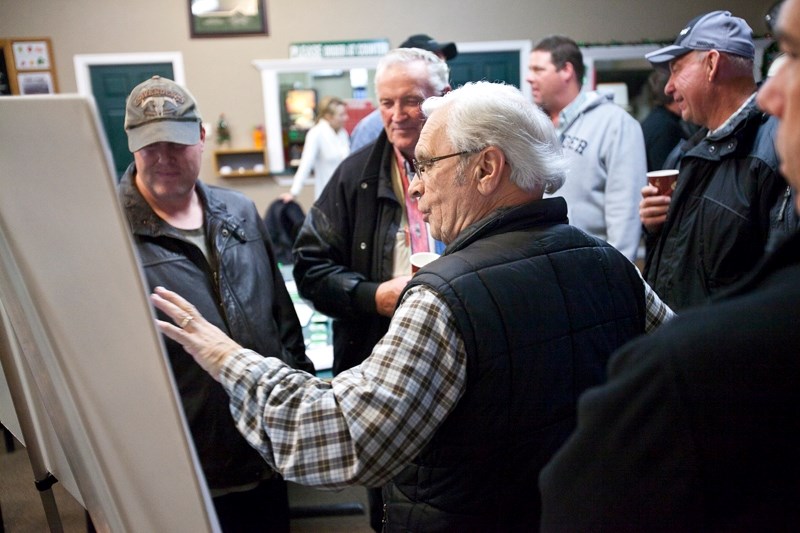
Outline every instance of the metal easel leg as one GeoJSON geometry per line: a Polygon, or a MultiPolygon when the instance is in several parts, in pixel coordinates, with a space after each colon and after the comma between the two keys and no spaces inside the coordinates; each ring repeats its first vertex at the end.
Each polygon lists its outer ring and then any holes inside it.
{"type": "Polygon", "coordinates": [[[45,513],[45,515],[50,531],[54,533],[61,533],[63,530],[57,506],[52,488],[52,485],[56,483],[57,479],[50,472],[46,472],[44,478],[37,478],[34,483],[39,493],[45,513]]]}
{"type": "Polygon", "coordinates": [[[17,364],[12,351],[12,334],[5,307],[0,301],[0,313],[2,319],[0,323],[0,359],[20,426],[21,431],[34,475],[35,485],[40,495],[49,529],[53,533],[62,533],[63,529],[52,489],[52,485],[58,480],[47,470],[42,452],[39,447],[36,431],[28,410],[20,377],[22,370],[17,364]]]}
{"type": "Polygon", "coordinates": [[[6,450],[9,454],[15,450],[15,440],[12,433],[8,429],[1,425],[0,426],[3,434],[6,450]]]}

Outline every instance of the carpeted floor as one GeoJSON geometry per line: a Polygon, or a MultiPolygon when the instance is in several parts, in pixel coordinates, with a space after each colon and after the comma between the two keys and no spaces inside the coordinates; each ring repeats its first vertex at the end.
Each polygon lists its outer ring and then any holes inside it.
{"type": "MultiPolygon", "coordinates": [[[[0,441],[0,511],[2,515],[1,533],[4,525],[6,533],[41,533],[49,530],[42,502],[33,482],[33,473],[24,447],[15,442],[15,450],[9,454],[4,444],[0,441]]],[[[365,514],[337,516],[330,514],[292,519],[291,528],[292,533],[308,533],[322,531],[329,533],[371,533],[368,521],[366,491],[361,487],[355,487],[339,492],[320,491],[290,483],[289,492],[290,504],[295,514],[315,515],[330,510],[319,506],[344,504],[349,508],[361,506],[365,514]]],[[[55,499],[61,525],[65,533],[87,533],[87,528],[84,510],[64,488],[57,483],[52,488],[55,499]]]]}

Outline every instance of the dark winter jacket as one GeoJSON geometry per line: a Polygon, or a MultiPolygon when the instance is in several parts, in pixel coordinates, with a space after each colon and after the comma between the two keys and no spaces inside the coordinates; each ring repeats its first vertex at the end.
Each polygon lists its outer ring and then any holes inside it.
{"type": "MultiPolygon", "coordinates": [[[[134,185],[134,166],[130,165],[119,185],[119,195],[150,290],[159,285],[175,291],[193,303],[204,317],[242,345],[266,356],[278,357],[295,367],[313,372],[313,364],[306,358],[302,331],[284,282],[277,268],[271,245],[262,220],[254,204],[241,193],[197,183],[197,190],[204,207],[204,228],[214,265],[210,265],[200,250],[155,214],[134,185]]],[[[215,489],[240,486],[262,479],[269,468],[238,432],[229,410],[229,399],[222,386],[212,378],[174,341],[165,338],[165,344],[186,417],[209,487],[215,489]]]]}
{"type": "Polygon", "coordinates": [[[293,252],[295,262],[294,275],[300,295],[309,300],[317,310],[333,318],[334,374],[359,364],[369,355],[377,342],[387,332],[390,319],[376,313],[375,294],[379,284],[392,278],[394,245],[400,231],[403,208],[392,189],[391,171],[393,149],[383,132],[375,144],[369,145],[351,155],[338,167],[322,194],[311,208],[297,238],[293,252]]]}
{"type": "Polygon", "coordinates": [[[578,429],[541,474],[544,531],[699,531],[712,532],[797,531],[800,527],[800,455],[800,417],[796,416],[800,395],[800,305],[800,233],[795,233],[743,281],[707,306],[688,311],[654,333],[630,343],[611,358],[608,383],[586,392],[580,399],[578,429]]]}
{"type": "Polygon", "coordinates": [[[774,142],[777,121],[758,110],[754,100],[741,113],[719,131],[707,137],[708,131],[705,127],[672,153],[665,164],[665,168],[679,168],[680,173],[666,221],[652,247],[648,247],[645,278],[660,297],[676,311],[707,302],[711,296],[736,282],[749,272],[764,254],[770,231],[770,212],[787,186],[780,173],[774,142]]]}

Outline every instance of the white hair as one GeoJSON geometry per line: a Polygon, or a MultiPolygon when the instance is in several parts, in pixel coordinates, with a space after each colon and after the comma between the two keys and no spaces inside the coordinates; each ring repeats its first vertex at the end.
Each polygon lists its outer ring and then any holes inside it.
{"type": "Polygon", "coordinates": [[[417,48],[398,48],[390,51],[380,59],[376,69],[375,77],[374,81],[376,85],[385,72],[388,68],[398,64],[405,64],[417,61],[422,61],[427,64],[428,80],[435,94],[443,94],[445,90],[449,87],[449,68],[446,62],[436,55],[429,51],[417,48]]]}
{"type": "Polygon", "coordinates": [[[440,97],[429,97],[422,105],[423,112],[428,116],[446,107],[447,112],[447,127],[445,131],[454,151],[476,152],[488,146],[494,146],[503,152],[511,169],[510,180],[522,189],[531,192],[541,186],[546,193],[553,193],[561,187],[565,179],[567,164],[557,135],[550,119],[540,110],[525,99],[520,90],[511,85],[481,81],[469,83],[440,97]]]}

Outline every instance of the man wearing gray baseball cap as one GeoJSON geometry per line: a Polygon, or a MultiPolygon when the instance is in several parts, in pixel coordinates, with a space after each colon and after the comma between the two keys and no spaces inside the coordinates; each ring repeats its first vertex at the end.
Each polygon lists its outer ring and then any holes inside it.
{"type": "Polygon", "coordinates": [[[671,197],[659,193],[657,188],[649,185],[643,187],[639,213],[645,230],[648,250],[644,272],[647,282],[675,311],[705,303],[749,272],[764,254],[770,231],[770,212],[787,186],[779,173],[774,141],[776,121],[757,108],[755,100],[754,49],[751,29],[746,22],[727,11],[715,11],[694,18],[681,31],[673,44],[647,54],[646,58],[658,68],[668,67],[671,74],[664,91],[678,103],[683,120],[703,127],[694,136],[681,144],[666,158],[664,169],[679,169],[677,186],[671,197]]]}
{"type": "Polygon", "coordinates": [[[134,88],[127,101],[125,120],[124,126],[128,136],[129,150],[134,153],[151,144],[158,142],[169,142],[185,145],[197,145],[201,140],[201,119],[195,100],[188,90],[166,78],[155,76],[134,88]]]}
{"type": "Polygon", "coordinates": [[[752,30],[744,20],[734,16],[728,11],[715,11],[697,17],[691,21],[679,34],[674,44],[647,54],[645,57],[653,64],[665,63],[682,56],[694,50],[716,50],[750,59],[754,58],[755,49],[752,37],[752,30]]]}
{"type": "MultiPolygon", "coordinates": [[[[239,192],[207,185],[198,180],[205,137],[197,102],[188,90],[168,78],[155,76],[134,87],[127,100],[124,126],[134,160],[120,181],[118,192],[150,290],[161,285],[191,294],[197,307],[230,335],[262,353],[277,354],[291,366],[313,372],[313,364],[306,358],[303,334],[288,291],[275,262],[270,238],[255,204],[239,192]]],[[[268,466],[238,432],[228,409],[228,398],[221,386],[204,372],[178,344],[166,338],[165,347],[186,418],[221,527],[222,532],[290,531],[286,482],[268,466]]],[[[180,325],[185,329],[193,328],[192,318],[185,316],[180,325]]]]}

